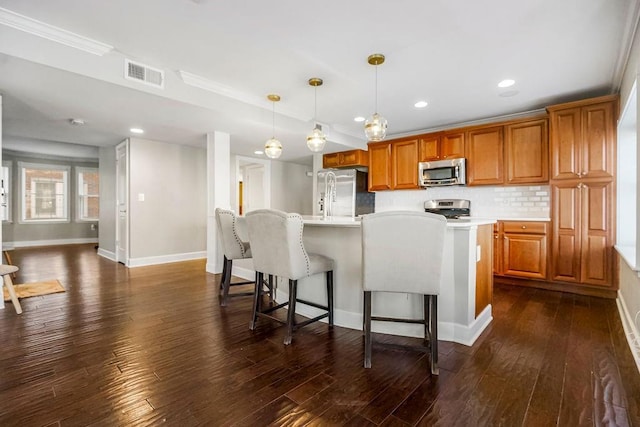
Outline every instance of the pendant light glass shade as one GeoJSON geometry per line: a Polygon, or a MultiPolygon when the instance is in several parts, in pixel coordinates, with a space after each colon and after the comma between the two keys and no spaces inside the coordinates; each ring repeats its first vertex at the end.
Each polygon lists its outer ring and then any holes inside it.
{"type": "Polygon", "coordinates": [[[322,131],[320,125],[316,125],[316,126],[312,131],[307,137],[307,145],[311,152],[320,152],[323,150],[326,143],[326,137],[322,131]]]}
{"type": "Polygon", "coordinates": [[[266,142],[264,151],[268,158],[276,159],[279,158],[282,152],[282,145],[279,140],[273,137],[266,142]]]}
{"type": "Polygon", "coordinates": [[[387,120],[376,112],[372,116],[365,121],[365,135],[369,141],[380,141],[385,138],[388,125],[387,120]]]}
{"type": "MultiPolygon", "coordinates": [[[[322,131],[322,129],[320,125],[316,123],[314,128],[311,133],[307,137],[307,145],[310,151],[315,152],[320,152],[323,150],[326,143],[326,137],[322,131]]],[[[308,84],[314,87],[314,123],[317,116],[317,87],[323,85],[323,80],[319,78],[309,78],[308,84]]]]}
{"type": "Polygon", "coordinates": [[[266,97],[273,103],[272,116],[273,136],[266,142],[264,150],[266,155],[271,159],[275,159],[279,158],[282,153],[282,145],[279,140],[275,139],[275,102],[280,101],[280,95],[271,94],[266,97]]]}
{"type": "Polygon", "coordinates": [[[388,125],[387,120],[377,112],[377,66],[385,62],[385,56],[382,54],[373,54],[368,57],[368,64],[375,66],[375,111],[373,115],[365,121],[365,126],[364,128],[366,137],[370,141],[380,141],[385,138],[388,125]]]}

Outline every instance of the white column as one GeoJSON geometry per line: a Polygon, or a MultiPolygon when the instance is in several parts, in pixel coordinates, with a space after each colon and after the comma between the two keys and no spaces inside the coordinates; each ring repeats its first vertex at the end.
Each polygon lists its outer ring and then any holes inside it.
{"type": "Polygon", "coordinates": [[[215,208],[220,207],[226,209],[231,209],[230,182],[231,177],[230,170],[230,135],[226,133],[217,131],[207,135],[207,248],[207,258],[206,271],[212,273],[220,273],[222,270],[222,259],[221,250],[217,236],[217,230],[215,218],[215,208]]]}

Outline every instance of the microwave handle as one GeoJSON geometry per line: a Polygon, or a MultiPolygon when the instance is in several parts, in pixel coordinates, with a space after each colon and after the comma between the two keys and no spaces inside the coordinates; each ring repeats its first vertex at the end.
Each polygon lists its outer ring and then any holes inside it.
{"type": "Polygon", "coordinates": [[[459,165],[456,165],[454,169],[455,169],[455,177],[458,178],[459,178],[459,165]]]}

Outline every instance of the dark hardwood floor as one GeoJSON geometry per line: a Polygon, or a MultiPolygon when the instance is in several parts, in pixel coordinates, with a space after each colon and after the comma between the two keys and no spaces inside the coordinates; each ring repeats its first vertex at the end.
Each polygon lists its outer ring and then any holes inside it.
{"type": "Polygon", "coordinates": [[[318,324],[298,330],[290,347],[282,346],[284,329],[261,319],[256,332],[248,331],[251,297],[233,298],[225,309],[218,306],[217,276],[205,273],[203,260],[130,269],[97,256],[92,245],[71,246],[13,250],[13,262],[21,268],[15,283],[60,279],[67,292],[22,300],[24,314],[17,316],[10,302],[0,313],[0,426],[52,426],[83,425],[112,426],[147,425],[193,426],[198,425],[326,425],[517,426],[640,425],[640,377],[627,345],[614,301],[520,287],[496,286],[494,300],[494,321],[473,347],[440,342],[440,377],[431,376],[426,354],[374,347],[372,370],[362,369],[363,337],[358,331],[318,324]]]}

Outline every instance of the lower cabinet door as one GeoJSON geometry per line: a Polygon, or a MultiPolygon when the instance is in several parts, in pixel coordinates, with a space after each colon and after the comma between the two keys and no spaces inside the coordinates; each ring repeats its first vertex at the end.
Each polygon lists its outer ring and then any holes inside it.
{"type": "Polygon", "coordinates": [[[515,234],[505,233],[503,243],[503,274],[513,276],[541,279],[547,279],[547,240],[546,235],[520,234],[515,234]]]}

